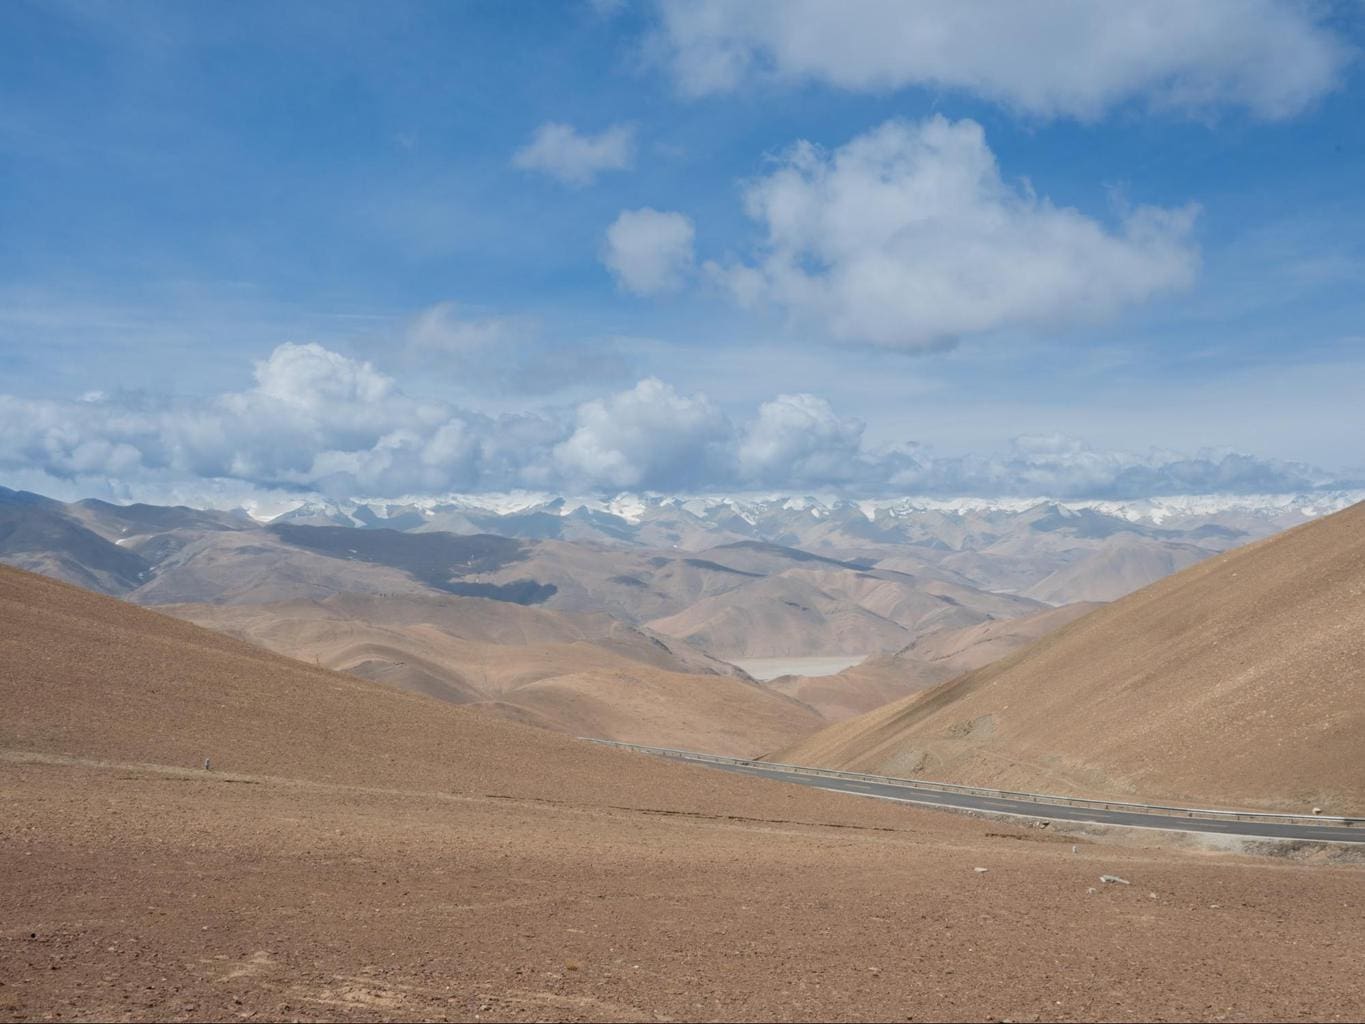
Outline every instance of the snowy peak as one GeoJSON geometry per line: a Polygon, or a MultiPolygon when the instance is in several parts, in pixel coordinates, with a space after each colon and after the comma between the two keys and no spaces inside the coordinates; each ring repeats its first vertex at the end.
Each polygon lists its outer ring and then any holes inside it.
{"type": "Polygon", "coordinates": [[[1178,495],[1126,500],[1057,500],[1045,498],[939,498],[902,497],[850,500],[827,496],[772,494],[666,495],[651,493],[622,493],[610,498],[561,496],[528,492],[407,497],[394,501],[309,499],[270,520],[284,523],[323,518],[336,525],[404,528],[417,517],[427,520],[440,513],[475,512],[504,516],[533,513],[569,516],[579,512],[602,513],[635,525],[658,513],[685,513],[702,520],[736,516],[750,523],[781,513],[797,513],[817,520],[854,509],[870,522],[884,516],[898,518],[929,512],[956,515],[1003,513],[1046,516],[1075,521],[1091,513],[1158,525],[1169,519],[1232,513],[1268,517],[1294,516],[1310,520],[1365,500],[1365,490],[1283,494],[1231,495],[1178,495]]]}

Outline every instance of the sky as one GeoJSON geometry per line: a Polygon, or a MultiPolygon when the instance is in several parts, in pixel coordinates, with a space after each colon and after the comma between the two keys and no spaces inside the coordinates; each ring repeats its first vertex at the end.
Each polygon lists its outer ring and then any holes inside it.
{"type": "Polygon", "coordinates": [[[61,496],[227,503],[264,492],[347,498],[529,489],[560,493],[810,491],[871,495],[1126,497],[1360,486],[1365,474],[1365,4],[1214,0],[1134,3],[817,0],[215,4],[12,0],[0,7],[0,484],[61,496]]]}

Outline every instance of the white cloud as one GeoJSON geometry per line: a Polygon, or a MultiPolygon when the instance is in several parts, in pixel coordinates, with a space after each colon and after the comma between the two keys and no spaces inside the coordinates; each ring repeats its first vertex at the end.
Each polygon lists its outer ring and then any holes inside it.
{"type": "Polygon", "coordinates": [[[572,125],[548,121],[537,128],[530,142],[513,155],[513,165],[524,170],[541,172],[569,185],[579,187],[589,185],[604,171],[629,169],[633,165],[635,152],[634,130],[630,125],[616,124],[596,135],[579,133],[572,125]]]}
{"type": "Polygon", "coordinates": [[[695,486],[716,478],[719,452],[730,443],[731,427],[722,413],[704,396],[682,396],[660,380],[648,377],[633,388],[604,399],[584,403],[578,408],[574,433],[554,449],[554,460],[566,479],[576,479],[594,487],[625,488],[695,486]]]}
{"type": "Polygon", "coordinates": [[[283,344],[255,366],[255,387],[194,402],[112,398],[66,403],[0,396],[0,422],[6,442],[0,446],[0,466],[37,468],[57,476],[93,475],[161,480],[192,478],[242,479],[266,486],[302,486],[344,489],[442,485],[458,477],[472,483],[471,456],[451,433],[464,425],[444,404],[413,399],[397,390],[392,379],[366,362],[351,359],[316,344],[283,344]]]}
{"type": "Polygon", "coordinates": [[[827,401],[811,394],[782,395],[760,405],[757,416],[740,442],[738,450],[739,473],[742,478],[753,483],[782,487],[797,484],[850,481],[861,475],[860,448],[864,425],[860,420],[838,417],[827,401]]]}
{"type": "Polygon", "coordinates": [[[386,401],[393,395],[393,381],[368,363],[350,359],[314,343],[298,344],[286,343],[276,348],[267,359],[257,363],[254,374],[257,384],[252,394],[288,406],[319,412],[354,403],[372,406],[386,401]]]}
{"type": "Polygon", "coordinates": [[[1324,25],[1325,7],[1269,0],[1145,0],[1141,3],[1107,4],[1075,0],[915,0],[864,0],[840,5],[821,0],[663,0],[661,36],[680,90],[696,96],[734,90],[756,77],[791,81],[816,80],[849,90],[886,91],[908,86],[961,90],[1032,115],[1091,119],[1124,102],[1137,101],[1152,107],[1204,112],[1222,106],[1241,106],[1264,118],[1285,118],[1299,112],[1335,86],[1350,55],[1346,46],[1324,25]]]}
{"type": "Polygon", "coordinates": [[[694,228],[689,218],[677,212],[661,212],[647,207],[636,210],[623,211],[607,229],[602,260],[622,288],[635,294],[648,295],[679,290],[694,268],[694,228]]]}
{"type": "Polygon", "coordinates": [[[684,395],[654,377],[566,412],[551,409],[494,418],[405,395],[376,367],[314,345],[282,345],[257,365],[256,386],[192,402],[126,394],[59,402],[0,394],[0,482],[68,495],[101,494],[123,499],[186,500],[209,493],[234,503],[287,490],[319,492],[335,497],[389,497],[529,488],[571,494],[630,489],[669,491],[776,489],[836,487],[854,495],[1047,496],[1062,498],[1128,498],[1167,494],[1288,492],[1344,484],[1310,467],[1227,451],[1138,453],[1096,449],[1067,437],[1023,437],[1002,455],[939,457],[912,445],[876,450],[865,446],[861,421],[839,415],[824,399],[808,394],[779,395],[736,423],[704,394],[684,395]]]}
{"type": "Polygon", "coordinates": [[[839,339],[910,349],[938,346],[961,335],[1017,326],[1049,326],[1104,317],[1120,307],[1190,283],[1198,265],[1197,253],[1189,236],[1196,210],[1141,207],[1126,212],[1116,230],[1004,180],[978,123],[935,117],[919,123],[890,121],[830,153],[803,141],[790,149],[772,173],[749,183],[745,198],[747,213],[765,229],[765,238],[754,263],[706,268],[743,303],[770,302],[839,339]]]}

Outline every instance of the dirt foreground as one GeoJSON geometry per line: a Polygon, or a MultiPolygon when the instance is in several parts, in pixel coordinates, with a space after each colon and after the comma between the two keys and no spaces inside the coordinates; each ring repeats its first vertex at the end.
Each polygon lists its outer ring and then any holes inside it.
{"type": "Polygon", "coordinates": [[[337,1020],[1359,1019],[1365,1015],[1365,869],[1103,844],[614,751],[291,661],[196,627],[13,570],[0,570],[0,1020],[337,1020]]]}
{"type": "Polygon", "coordinates": [[[804,822],[517,799],[391,792],[269,778],[211,778],[189,770],[6,761],[0,768],[5,825],[0,841],[0,1015],[10,1019],[563,1020],[818,1019],[1359,1019],[1365,1010],[1365,871],[1081,844],[940,814],[845,800],[854,812],[823,825],[819,798],[804,822]],[[1109,872],[1132,884],[1101,884],[1109,872]]]}

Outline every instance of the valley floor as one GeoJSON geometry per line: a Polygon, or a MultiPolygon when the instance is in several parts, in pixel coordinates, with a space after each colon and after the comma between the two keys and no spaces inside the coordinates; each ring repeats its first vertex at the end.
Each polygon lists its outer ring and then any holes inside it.
{"type": "Polygon", "coordinates": [[[0,758],[0,1018],[649,1020],[654,1019],[1358,1019],[1365,1008],[1365,877],[1359,869],[1087,844],[1027,830],[805,790],[797,801],[762,779],[745,783],[791,816],[771,821],[725,805],[733,782],[676,766],[679,782],[715,793],[710,811],[594,800],[552,801],[493,791],[457,795],[9,752],[0,758]],[[1106,872],[1133,884],[1100,884],[1106,872]]]}

